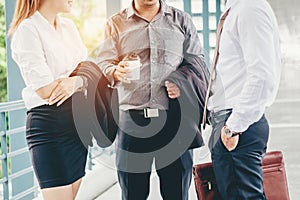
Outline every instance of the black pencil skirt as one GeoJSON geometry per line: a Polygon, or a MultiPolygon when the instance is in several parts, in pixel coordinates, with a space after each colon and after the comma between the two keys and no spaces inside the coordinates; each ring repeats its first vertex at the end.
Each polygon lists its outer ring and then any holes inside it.
{"type": "Polygon", "coordinates": [[[69,185],[81,178],[85,175],[85,168],[87,156],[87,150],[81,141],[76,130],[72,114],[72,101],[71,98],[60,106],[52,105],[53,106],[46,105],[35,107],[27,112],[26,137],[35,173],[41,188],[46,188],[69,185]]]}

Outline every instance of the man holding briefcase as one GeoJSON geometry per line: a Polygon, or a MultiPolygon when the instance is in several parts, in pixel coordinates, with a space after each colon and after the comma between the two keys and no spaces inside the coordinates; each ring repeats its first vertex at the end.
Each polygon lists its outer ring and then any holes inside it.
{"type": "Polygon", "coordinates": [[[280,53],[278,29],[276,20],[272,10],[267,1],[263,0],[227,0],[224,12],[219,23],[215,56],[212,67],[211,82],[209,89],[212,95],[207,94],[207,98],[208,102],[207,107],[210,112],[208,119],[213,128],[209,144],[212,155],[213,166],[220,194],[224,200],[253,199],[266,199],[263,188],[262,159],[266,151],[269,132],[269,128],[268,123],[264,115],[265,108],[273,103],[277,92],[280,78],[280,53]]]}

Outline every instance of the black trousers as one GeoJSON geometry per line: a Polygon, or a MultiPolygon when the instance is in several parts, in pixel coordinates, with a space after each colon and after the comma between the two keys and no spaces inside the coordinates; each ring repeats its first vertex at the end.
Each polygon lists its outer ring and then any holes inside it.
{"type": "Polygon", "coordinates": [[[178,147],[178,142],[173,140],[178,128],[177,116],[170,116],[164,111],[160,112],[160,116],[157,118],[146,119],[140,111],[128,111],[120,113],[120,130],[117,137],[116,161],[118,170],[118,178],[120,186],[122,190],[122,200],[145,200],[149,197],[150,178],[152,166],[155,160],[155,168],[159,178],[160,186],[160,193],[164,200],[188,200],[188,190],[191,182],[192,174],[192,150],[185,150],[181,152],[177,152],[174,148],[178,147]],[[164,151],[165,147],[172,142],[177,145],[174,145],[164,151]]]}
{"type": "Polygon", "coordinates": [[[269,135],[269,125],[264,115],[258,122],[251,125],[240,137],[236,149],[230,152],[226,149],[220,138],[221,130],[229,116],[228,114],[224,119],[213,125],[212,133],[209,144],[211,150],[214,169],[219,191],[223,200],[261,200],[266,199],[263,189],[262,159],[266,151],[267,143],[269,135]]]}

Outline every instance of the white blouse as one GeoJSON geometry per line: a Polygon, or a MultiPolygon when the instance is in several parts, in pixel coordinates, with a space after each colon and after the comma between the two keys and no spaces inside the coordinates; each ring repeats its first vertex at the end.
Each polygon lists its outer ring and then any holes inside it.
{"type": "Polygon", "coordinates": [[[13,36],[11,45],[12,53],[12,57],[18,65],[26,85],[22,92],[22,96],[28,110],[29,109],[42,105],[47,104],[47,101],[38,96],[35,91],[40,88],[49,84],[59,78],[68,77],[75,68],[79,62],[85,60],[87,57],[87,50],[82,41],[75,25],[71,20],[57,16],[56,19],[56,30],[37,10],[34,15],[23,21],[18,27],[13,36]]]}

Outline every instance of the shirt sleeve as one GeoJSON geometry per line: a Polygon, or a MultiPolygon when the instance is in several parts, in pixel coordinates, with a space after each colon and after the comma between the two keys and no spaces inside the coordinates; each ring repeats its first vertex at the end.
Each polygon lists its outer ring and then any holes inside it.
{"type": "Polygon", "coordinates": [[[250,125],[258,121],[262,116],[264,114],[266,105],[270,96],[272,96],[276,89],[275,85],[276,85],[275,55],[274,51],[274,24],[265,12],[265,11],[254,6],[250,6],[239,13],[237,27],[239,36],[239,40],[243,55],[246,67],[247,75],[244,86],[238,99],[238,103],[233,107],[233,111],[226,124],[229,128],[236,132],[243,132],[247,130],[250,125]]]}
{"type": "Polygon", "coordinates": [[[34,27],[26,26],[21,24],[13,36],[11,47],[12,51],[12,57],[16,62],[20,68],[21,74],[27,86],[31,87],[34,91],[44,86],[49,84],[54,81],[53,75],[46,62],[43,50],[42,42],[39,38],[38,32],[34,31],[34,27]]]}
{"type": "Polygon", "coordinates": [[[119,62],[118,59],[119,52],[117,48],[117,35],[114,30],[113,22],[114,21],[110,20],[106,23],[104,35],[104,39],[100,45],[98,51],[98,52],[96,60],[98,65],[112,85],[114,85],[114,79],[113,75],[116,68],[117,63],[119,62]]]}

